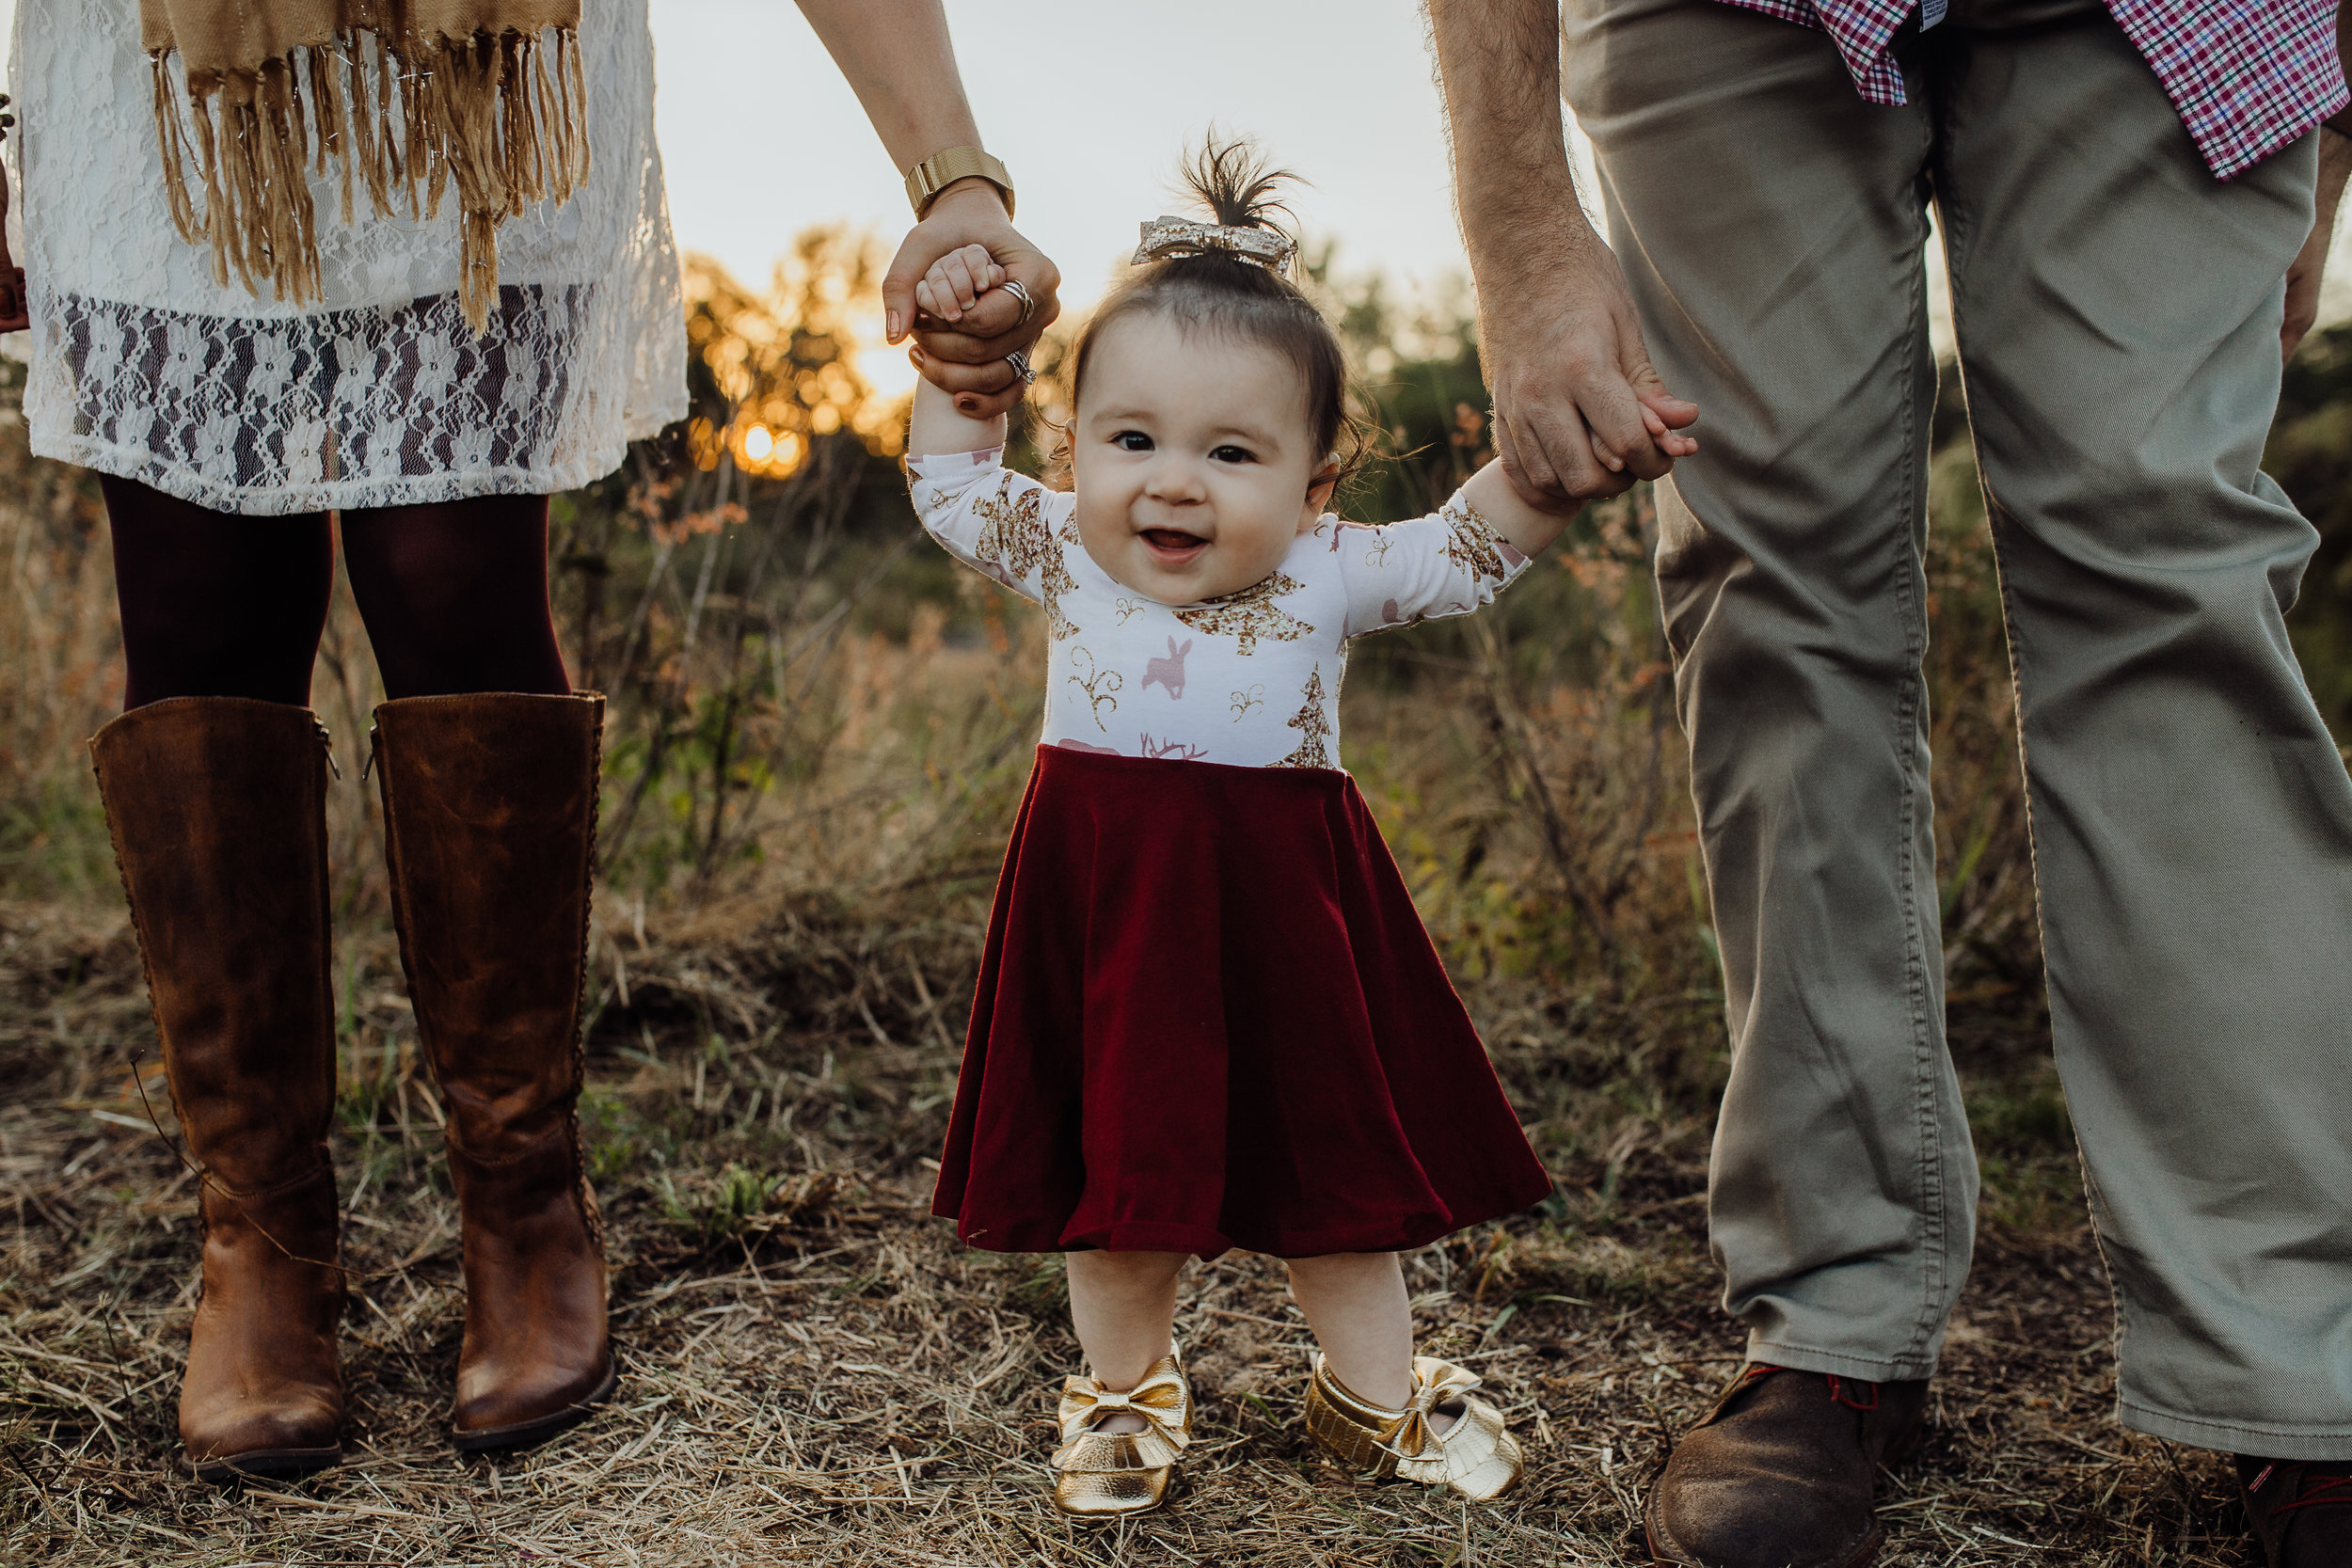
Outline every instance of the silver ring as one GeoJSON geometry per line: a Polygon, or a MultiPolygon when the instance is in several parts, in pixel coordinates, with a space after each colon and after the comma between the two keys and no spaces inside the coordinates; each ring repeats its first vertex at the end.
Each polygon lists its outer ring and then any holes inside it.
{"type": "Polygon", "coordinates": [[[1037,376],[1025,351],[1015,350],[1005,356],[1006,361],[1015,372],[1025,385],[1034,384],[1037,376]]]}
{"type": "Polygon", "coordinates": [[[1000,287],[1019,300],[1021,305],[1020,325],[1025,325],[1034,314],[1037,302],[1025,286],[1016,279],[1008,278],[1000,287]]]}

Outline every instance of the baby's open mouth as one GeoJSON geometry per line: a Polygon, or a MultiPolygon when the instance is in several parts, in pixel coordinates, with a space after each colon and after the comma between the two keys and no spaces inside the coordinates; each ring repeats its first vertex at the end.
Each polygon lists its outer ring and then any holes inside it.
{"type": "Polygon", "coordinates": [[[1207,541],[1178,530],[1154,528],[1141,531],[1139,536],[1154,554],[1164,557],[1186,557],[1205,547],[1207,541]]]}

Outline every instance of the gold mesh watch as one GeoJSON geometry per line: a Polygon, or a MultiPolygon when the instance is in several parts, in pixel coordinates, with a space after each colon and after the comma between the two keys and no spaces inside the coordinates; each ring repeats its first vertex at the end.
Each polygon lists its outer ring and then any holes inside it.
{"type": "Polygon", "coordinates": [[[915,165],[906,175],[906,191],[919,222],[937,197],[947,185],[964,178],[978,177],[996,186],[1002,194],[1009,219],[1014,207],[1014,188],[1009,172],[999,160],[977,147],[955,147],[937,152],[915,165]]]}

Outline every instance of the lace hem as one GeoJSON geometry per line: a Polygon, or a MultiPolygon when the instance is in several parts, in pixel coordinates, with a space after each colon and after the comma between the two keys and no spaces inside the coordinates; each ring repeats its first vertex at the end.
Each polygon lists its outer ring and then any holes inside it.
{"type": "Polygon", "coordinates": [[[160,461],[151,451],[115,446],[78,436],[52,435],[30,441],[34,454],[125,479],[214,511],[247,516],[281,516],[306,513],[437,503],[491,495],[551,495],[589,484],[618,468],[626,457],[627,442],[560,469],[493,468],[308,486],[277,485],[241,490],[214,485],[187,469],[160,461]]]}
{"type": "Polygon", "coordinates": [[[34,302],[39,352],[25,406],[35,452],[116,474],[216,511],[259,515],[433,502],[495,493],[548,493],[590,483],[621,463],[628,440],[652,435],[685,412],[682,384],[666,408],[612,408],[610,377],[574,372],[609,345],[616,314],[597,285],[506,285],[484,334],[473,333],[454,294],[437,295],[390,310],[369,308],[271,319],[199,315],[63,294],[34,302]]]}

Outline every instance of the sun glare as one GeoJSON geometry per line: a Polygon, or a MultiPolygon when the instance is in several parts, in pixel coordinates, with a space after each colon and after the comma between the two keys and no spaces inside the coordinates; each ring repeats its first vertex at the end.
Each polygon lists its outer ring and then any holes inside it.
{"type": "Polygon", "coordinates": [[[805,233],[778,266],[766,291],[747,290],[707,257],[688,257],[685,263],[690,341],[727,413],[721,420],[699,416],[689,423],[688,438],[693,463],[706,473],[729,461],[744,473],[780,481],[799,473],[819,444],[849,433],[874,456],[894,456],[902,448],[906,401],[916,378],[902,351],[880,344],[879,253],[872,238],[834,229],[805,233]]]}
{"type": "Polygon", "coordinates": [[[912,394],[918,378],[903,346],[892,346],[881,341],[881,332],[873,333],[872,345],[860,350],[854,357],[858,372],[880,399],[888,404],[912,394]]]}
{"type": "Polygon", "coordinates": [[[755,421],[739,426],[732,445],[737,466],[748,473],[774,479],[788,478],[799,469],[808,449],[803,436],[790,429],[771,429],[764,423],[755,421]]]}

